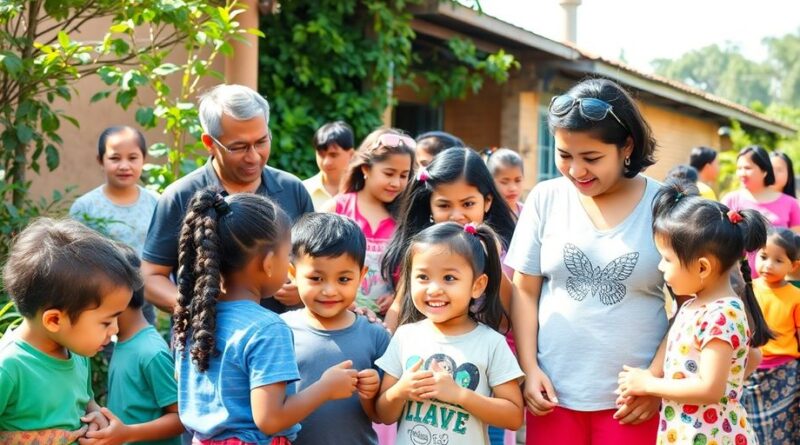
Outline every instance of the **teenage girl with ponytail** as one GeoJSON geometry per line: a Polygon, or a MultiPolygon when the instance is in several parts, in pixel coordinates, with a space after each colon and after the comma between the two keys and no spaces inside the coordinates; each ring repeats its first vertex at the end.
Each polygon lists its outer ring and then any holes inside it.
{"type": "Polygon", "coordinates": [[[179,382],[179,416],[196,445],[290,444],[299,430],[298,422],[328,400],[347,398],[356,390],[358,377],[349,360],[328,369],[316,383],[295,394],[293,382],[299,379],[290,328],[275,314],[259,304],[262,295],[272,295],[281,288],[287,277],[290,246],[290,222],[285,213],[265,197],[244,193],[224,197],[209,188],[198,192],[191,201],[180,233],[178,281],[179,296],[174,318],[175,341],[179,382]]]}
{"type": "Polygon", "coordinates": [[[756,210],[732,210],[720,203],[689,195],[679,183],[670,183],[657,193],[653,209],[653,230],[656,246],[662,257],[659,267],[668,286],[678,295],[696,295],[682,305],[670,329],[666,346],[659,349],[657,360],[663,358],[663,373],[656,375],[652,371],[625,366],[619,376],[619,393],[624,398],[634,396],[657,396],[663,399],[657,443],[732,443],[744,445],[757,443],[741,401],[749,348],[763,346],[772,336],[753,293],[750,267],[743,254],[763,248],[766,241],[767,220],[756,210]],[[743,296],[738,296],[731,286],[730,277],[732,267],[739,267],[745,282],[743,296]]]}

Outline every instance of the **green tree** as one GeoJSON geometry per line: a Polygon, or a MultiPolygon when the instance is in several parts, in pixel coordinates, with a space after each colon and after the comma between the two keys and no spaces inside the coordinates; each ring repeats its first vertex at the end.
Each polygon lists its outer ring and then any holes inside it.
{"type": "Polygon", "coordinates": [[[716,44],[690,51],[674,60],[668,59],[656,59],[651,62],[657,74],[683,82],[689,85],[747,106],[756,101],[766,104],[771,103],[772,70],[766,65],[749,60],[743,56],[737,46],[729,44],[722,47],[716,44]]]}
{"type": "Polygon", "coordinates": [[[779,38],[772,37],[764,39],[763,43],[768,48],[768,58],[766,63],[771,69],[777,87],[773,95],[777,103],[800,108],[800,64],[797,60],[800,56],[800,28],[793,34],[788,34],[779,38]]]}
{"type": "Polygon", "coordinates": [[[381,115],[388,105],[392,104],[391,89],[403,85],[426,89],[422,94],[429,94],[434,103],[478,91],[486,78],[501,82],[507,78],[509,71],[518,65],[512,56],[502,51],[492,54],[481,53],[467,40],[452,40],[443,48],[425,48],[415,44],[415,34],[411,26],[412,14],[408,9],[422,0],[294,0],[283,2],[281,13],[264,17],[261,26],[268,36],[260,47],[260,66],[259,89],[267,95],[272,107],[271,125],[274,135],[270,163],[304,177],[315,172],[313,152],[306,149],[315,129],[328,120],[343,119],[352,125],[357,137],[362,137],[381,124],[381,115]]]}

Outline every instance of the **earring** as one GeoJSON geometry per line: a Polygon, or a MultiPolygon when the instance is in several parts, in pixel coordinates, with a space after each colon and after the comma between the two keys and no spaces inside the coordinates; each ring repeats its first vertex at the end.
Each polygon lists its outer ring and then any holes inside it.
{"type": "Polygon", "coordinates": [[[624,161],[624,165],[627,167],[628,166],[630,166],[631,160],[630,162],[630,157],[626,157],[624,161]]]}
{"type": "Polygon", "coordinates": [[[429,221],[430,223],[434,223],[434,220],[431,214],[429,217],[429,221]]]}

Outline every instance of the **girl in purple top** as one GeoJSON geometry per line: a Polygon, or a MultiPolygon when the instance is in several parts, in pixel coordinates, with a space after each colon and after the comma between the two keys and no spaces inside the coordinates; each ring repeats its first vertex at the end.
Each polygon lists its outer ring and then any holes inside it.
{"type": "Polygon", "coordinates": [[[382,256],[396,228],[396,205],[398,196],[406,188],[413,169],[415,141],[398,130],[382,128],[373,132],[365,138],[358,150],[345,175],[343,186],[343,193],[325,205],[324,210],[351,218],[357,223],[364,233],[367,241],[367,249],[365,261],[368,271],[357,295],[356,304],[360,307],[366,307],[377,313],[385,314],[393,300],[392,288],[381,276],[380,269],[382,256]]]}
{"type": "MultiPolygon", "coordinates": [[[[741,184],[741,188],[728,194],[722,199],[722,203],[731,209],[737,211],[747,209],[758,210],[774,227],[791,229],[796,232],[800,231],[800,206],[795,198],[777,191],[771,187],[775,182],[775,176],[769,155],[763,147],[753,145],[743,149],[738,153],[736,174],[741,184]]],[[[755,252],[750,252],[747,257],[752,271],[755,271],[755,252]]],[[[757,277],[757,273],[753,272],[753,278],[757,277]]]]}

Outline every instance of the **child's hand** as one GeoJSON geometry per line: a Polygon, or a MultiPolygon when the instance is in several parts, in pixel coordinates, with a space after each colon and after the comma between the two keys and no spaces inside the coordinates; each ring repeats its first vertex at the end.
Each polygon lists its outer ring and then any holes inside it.
{"type": "Polygon", "coordinates": [[[105,428],[109,426],[108,419],[99,411],[91,411],[80,419],[83,423],[87,424],[88,428],[87,432],[97,431],[105,428]]]}
{"type": "Polygon", "coordinates": [[[100,430],[87,432],[84,438],[79,440],[79,445],[118,445],[129,441],[130,428],[126,425],[108,409],[104,407],[100,411],[109,421],[108,426],[100,430]]]}
{"type": "Polygon", "coordinates": [[[428,370],[420,371],[420,369],[424,361],[420,358],[412,367],[405,371],[395,385],[390,388],[396,395],[400,399],[405,400],[424,401],[419,396],[418,389],[421,381],[433,376],[433,372],[428,370]]]}
{"type": "Polygon", "coordinates": [[[456,384],[452,376],[449,372],[435,372],[432,376],[423,380],[419,381],[417,393],[421,399],[435,399],[440,401],[458,405],[460,402],[464,389],[456,384]]]}
{"type": "Polygon", "coordinates": [[[623,371],[619,373],[618,383],[619,385],[617,393],[624,398],[632,396],[642,396],[647,395],[646,391],[647,381],[653,376],[648,370],[635,368],[624,365],[623,367],[623,371]]]}
{"type": "Polygon", "coordinates": [[[377,370],[369,368],[358,372],[357,377],[357,389],[359,393],[359,397],[363,399],[373,399],[377,394],[380,387],[380,378],[377,370]]]}
{"type": "Polygon", "coordinates": [[[329,391],[329,399],[332,400],[348,398],[356,391],[358,380],[357,371],[352,368],[352,360],[347,360],[343,362],[327,369],[321,376],[320,381],[329,391]]]}

